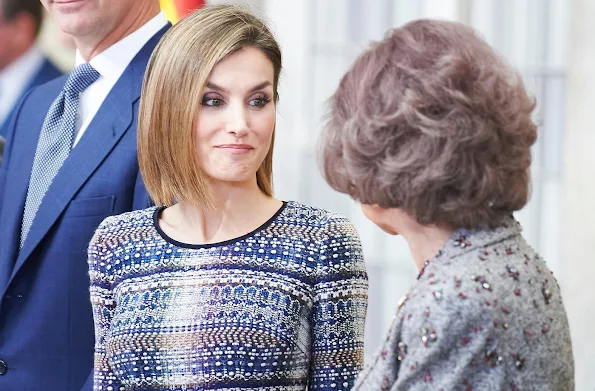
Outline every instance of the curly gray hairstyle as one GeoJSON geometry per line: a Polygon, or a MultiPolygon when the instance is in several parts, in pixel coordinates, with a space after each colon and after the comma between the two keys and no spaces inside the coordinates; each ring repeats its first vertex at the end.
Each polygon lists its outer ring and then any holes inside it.
{"type": "Polygon", "coordinates": [[[349,195],[363,204],[375,204],[387,208],[400,208],[425,225],[444,225],[456,228],[476,228],[496,225],[502,216],[523,208],[529,197],[531,146],[536,141],[536,127],[531,117],[535,104],[526,91],[520,76],[482,39],[469,27],[459,23],[433,20],[419,20],[389,31],[384,40],[374,44],[356,60],[329,101],[329,111],[319,144],[323,175],[335,190],[349,195]]]}

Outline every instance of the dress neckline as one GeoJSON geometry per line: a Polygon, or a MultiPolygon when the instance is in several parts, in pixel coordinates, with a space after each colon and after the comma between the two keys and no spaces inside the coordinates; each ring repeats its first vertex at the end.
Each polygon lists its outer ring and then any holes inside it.
{"type": "Polygon", "coordinates": [[[288,203],[286,201],[282,201],[281,207],[264,223],[255,229],[241,236],[223,241],[203,244],[191,244],[178,241],[167,235],[162,229],[159,224],[159,217],[161,212],[167,208],[166,206],[161,206],[156,208],[153,214],[153,226],[163,240],[178,247],[194,249],[202,249],[228,245],[235,243],[252,236],[270,226],[285,209],[288,203]]]}

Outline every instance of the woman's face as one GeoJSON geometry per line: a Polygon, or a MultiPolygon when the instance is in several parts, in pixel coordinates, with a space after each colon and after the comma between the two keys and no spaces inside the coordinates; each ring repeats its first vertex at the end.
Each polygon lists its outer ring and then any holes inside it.
{"type": "Polygon", "coordinates": [[[199,162],[205,175],[212,180],[227,182],[256,182],[256,173],[267,154],[271,144],[276,118],[273,86],[274,80],[274,69],[272,63],[261,50],[253,47],[246,47],[227,56],[214,67],[208,79],[202,96],[201,107],[195,122],[195,136],[199,162]]]}

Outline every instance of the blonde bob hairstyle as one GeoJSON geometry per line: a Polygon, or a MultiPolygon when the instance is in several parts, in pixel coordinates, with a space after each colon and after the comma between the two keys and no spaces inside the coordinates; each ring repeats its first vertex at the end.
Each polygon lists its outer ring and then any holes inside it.
{"type": "MultiPolygon", "coordinates": [[[[268,57],[274,67],[274,79],[273,88],[276,101],[279,75],[281,70],[281,53],[278,43],[263,21],[241,8],[229,5],[205,6],[196,11],[169,29],[157,46],[149,61],[143,83],[139,113],[138,138],[138,154],[140,171],[147,190],[155,204],[171,206],[176,202],[184,202],[203,208],[213,208],[213,202],[195,149],[194,124],[200,109],[204,87],[213,68],[227,56],[247,46],[258,48],[268,57]]],[[[272,177],[272,164],[274,141],[274,130],[270,148],[256,174],[258,186],[262,192],[269,196],[273,194],[272,177]]]]}

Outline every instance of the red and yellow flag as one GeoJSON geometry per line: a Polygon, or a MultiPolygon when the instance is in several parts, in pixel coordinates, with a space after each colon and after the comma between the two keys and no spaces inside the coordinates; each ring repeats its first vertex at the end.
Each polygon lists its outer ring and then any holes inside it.
{"type": "Polygon", "coordinates": [[[205,0],[160,0],[161,8],[166,14],[169,20],[173,23],[175,23],[194,10],[200,8],[205,4],[205,0]]]}

